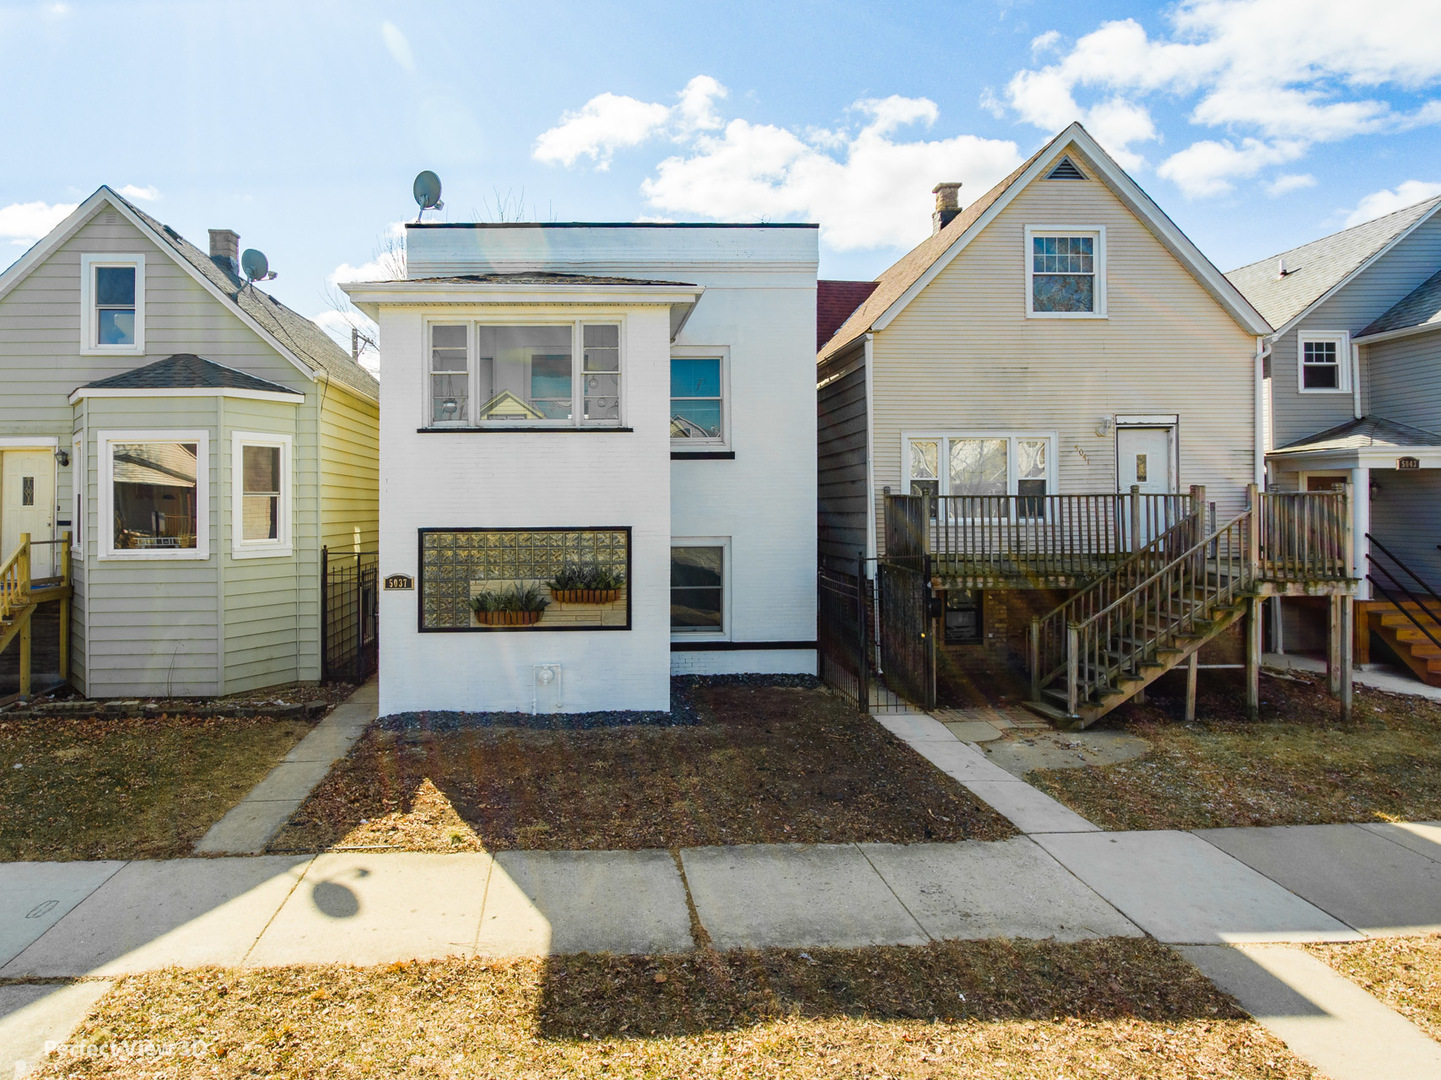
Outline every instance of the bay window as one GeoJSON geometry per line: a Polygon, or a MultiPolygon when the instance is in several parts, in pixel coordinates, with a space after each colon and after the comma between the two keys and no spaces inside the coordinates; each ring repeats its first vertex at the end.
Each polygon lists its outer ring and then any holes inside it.
{"type": "Polygon", "coordinates": [[[237,558],[289,556],[292,552],[290,520],[291,516],[291,440],[289,436],[239,432],[232,435],[231,477],[232,481],[232,555],[237,558]]]}
{"type": "Polygon", "coordinates": [[[96,437],[100,460],[100,553],[102,558],[158,559],[208,559],[208,436],[203,432],[102,432],[96,437]]]}
{"type": "Polygon", "coordinates": [[[620,424],[621,365],[619,324],[579,322],[529,325],[497,325],[481,323],[436,323],[429,326],[429,390],[426,422],[428,426],[499,427],[611,426],[620,424]]]}

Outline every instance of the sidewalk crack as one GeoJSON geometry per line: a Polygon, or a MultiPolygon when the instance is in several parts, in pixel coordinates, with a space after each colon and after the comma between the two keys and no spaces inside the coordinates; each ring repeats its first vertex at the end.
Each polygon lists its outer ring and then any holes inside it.
{"type": "Polygon", "coordinates": [[[859,843],[852,844],[878,877],[928,940],[933,942],[937,940],[921,922],[896,892],[889,882],[876,866],[859,843]]]}

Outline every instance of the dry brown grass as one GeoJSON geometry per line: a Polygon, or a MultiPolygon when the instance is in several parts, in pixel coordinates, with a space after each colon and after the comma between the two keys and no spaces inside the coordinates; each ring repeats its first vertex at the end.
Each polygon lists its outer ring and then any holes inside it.
{"type": "Polygon", "coordinates": [[[811,952],[699,953],[664,958],[583,956],[509,962],[455,961],[397,964],[382,968],[319,967],[260,970],[170,971],[122,979],[69,1044],[203,1042],[198,1058],[55,1059],[38,1077],[188,1078],[401,1076],[423,1078],[661,1077],[894,1078],[1058,1079],[1233,1078],[1300,1080],[1317,1076],[1174,953],[1146,939],[1068,944],[995,941],[811,952]]]}
{"type": "Polygon", "coordinates": [[[1414,1022],[1434,1039],[1441,1040],[1441,935],[1431,934],[1426,936],[1384,938],[1353,943],[1307,946],[1311,953],[1414,1022]]]}
{"type": "Polygon", "coordinates": [[[316,850],[334,846],[384,846],[410,850],[627,849],[754,843],[901,842],[1003,839],[1015,833],[1008,823],[842,698],[822,690],[721,685],[695,690],[702,723],[680,727],[637,726],[584,731],[493,728],[399,734],[372,729],[317,789],[270,845],[273,851],[316,850]]]}
{"type": "Polygon", "coordinates": [[[314,725],[301,718],[196,718],[161,716],[136,719],[64,718],[0,719],[0,861],[164,858],[188,855],[198,839],[257,783],[314,725]]]}
{"type": "Polygon", "coordinates": [[[1149,739],[1153,750],[1139,758],[1116,765],[1031,771],[1026,779],[1106,829],[1172,829],[1332,823],[1378,820],[1427,820],[1441,817],[1441,703],[1357,688],[1351,723],[1340,723],[1337,703],[1327,695],[1323,679],[1262,677],[1262,719],[1254,724],[1244,719],[1242,681],[1235,673],[1203,672],[1197,723],[1180,723],[1181,701],[1173,695],[1180,682],[1162,684],[1146,706],[1126,705],[1100,722],[1149,739]]]}

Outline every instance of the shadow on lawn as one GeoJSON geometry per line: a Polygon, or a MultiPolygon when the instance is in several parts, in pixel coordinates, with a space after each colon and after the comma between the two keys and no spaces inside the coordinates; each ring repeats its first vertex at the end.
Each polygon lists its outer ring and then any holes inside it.
{"type": "Polygon", "coordinates": [[[1071,943],[993,939],[907,947],[719,952],[707,950],[665,957],[565,956],[546,959],[536,1033],[554,1039],[689,1035],[737,1029],[782,1018],[844,1017],[877,1020],[1052,1020],[1062,1016],[1095,1022],[1125,1017],[1148,1021],[1245,1019],[1246,1014],[1177,954],[1150,939],[1109,939],[1071,943]]]}

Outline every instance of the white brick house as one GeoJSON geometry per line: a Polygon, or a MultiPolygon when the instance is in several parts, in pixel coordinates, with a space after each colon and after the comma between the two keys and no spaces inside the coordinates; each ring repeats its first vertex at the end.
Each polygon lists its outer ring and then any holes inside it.
{"type": "Polygon", "coordinates": [[[669,708],[669,675],[676,672],[813,672],[815,668],[815,387],[812,369],[818,234],[813,226],[518,224],[423,224],[407,229],[407,279],[346,286],[354,302],[378,322],[383,343],[380,574],[392,580],[381,602],[381,712],[433,709],[572,712],[669,708]],[[566,566],[611,571],[623,580],[611,591],[553,592],[547,585],[566,566]],[[550,600],[539,614],[491,616],[471,609],[528,588],[550,600]]]}

